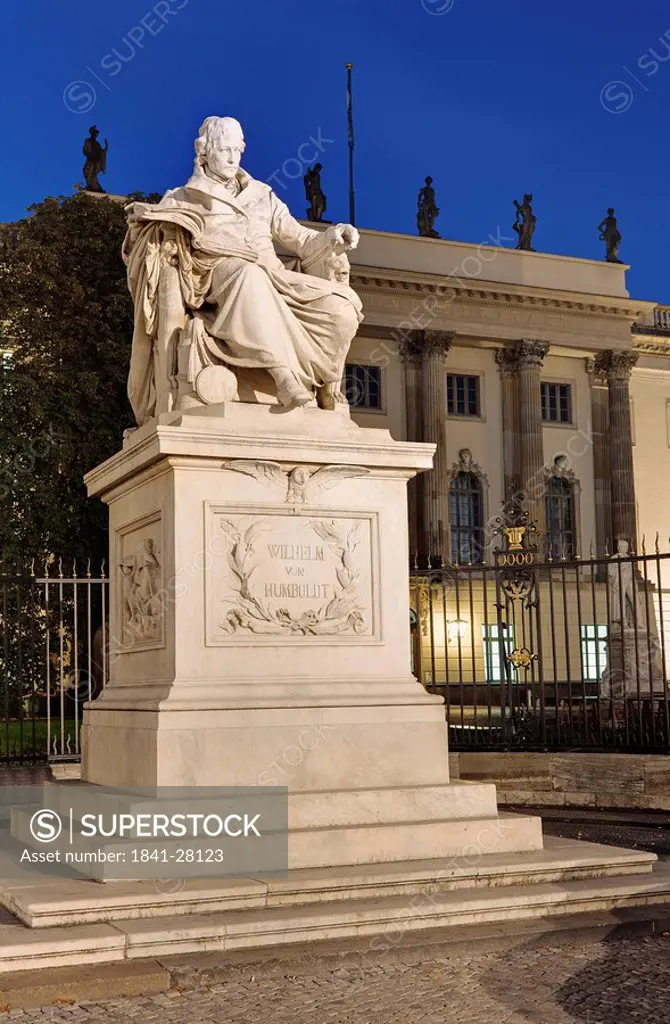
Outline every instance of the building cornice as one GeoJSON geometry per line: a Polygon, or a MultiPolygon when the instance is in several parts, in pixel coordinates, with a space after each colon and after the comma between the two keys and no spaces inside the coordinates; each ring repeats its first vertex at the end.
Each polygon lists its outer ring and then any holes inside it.
{"type": "Polygon", "coordinates": [[[430,295],[441,303],[468,303],[512,309],[549,309],[575,315],[620,321],[624,319],[632,324],[648,315],[657,305],[653,302],[608,296],[594,296],[581,293],[518,286],[480,280],[468,282],[459,279],[457,284],[449,278],[383,269],[352,267],[351,286],[362,295],[382,294],[406,298],[414,298],[419,302],[430,295]]]}
{"type": "Polygon", "coordinates": [[[632,346],[635,351],[645,355],[670,357],[670,337],[662,338],[658,337],[653,340],[647,338],[643,338],[638,335],[634,335],[632,346]]]}

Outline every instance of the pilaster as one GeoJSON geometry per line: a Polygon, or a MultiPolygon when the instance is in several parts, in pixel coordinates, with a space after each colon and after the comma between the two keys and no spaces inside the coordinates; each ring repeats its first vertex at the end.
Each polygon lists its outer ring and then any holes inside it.
{"type": "Polygon", "coordinates": [[[541,406],[541,367],[550,345],[537,341],[524,339],[503,350],[505,354],[497,358],[499,366],[503,366],[509,375],[516,378],[516,389],[511,382],[506,385],[508,395],[516,390],[516,409],[502,414],[506,417],[508,456],[509,463],[515,465],[514,448],[518,449],[518,470],[516,474],[516,493],[522,500],[528,510],[530,522],[535,523],[542,544],[546,530],[544,457],[541,406]]]}
{"type": "MultiPolygon", "coordinates": [[[[404,366],[404,373],[406,424],[406,440],[417,442],[422,440],[422,361],[420,332],[412,331],[406,334],[399,346],[399,354],[404,366]]],[[[408,482],[408,506],[410,559],[412,563],[423,547],[423,475],[417,475],[408,482]]]]}
{"type": "Polygon", "coordinates": [[[426,330],[416,333],[420,336],[422,387],[422,441],[436,444],[436,450],[432,472],[427,473],[423,485],[423,532],[426,554],[430,557],[441,557],[448,553],[449,521],[449,469],[446,446],[446,391],[445,370],[446,358],[452,343],[453,335],[440,331],[426,330]]]}
{"type": "Polygon", "coordinates": [[[586,368],[591,384],[591,434],[593,450],[596,544],[597,557],[602,558],[613,551],[612,534],[611,482],[610,467],[608,378],[601,358],[587,358],[586,368]]]}
{"type": "Polygon", "coordinates": [[[608,378],[611,497],[612,533],[614,542],[623,539],[628,541],[631,550],[636,550],[637,541],[636,510],[630,407],[630,375],[638,360],[638,354],[631,351],[615,351],[607,352],[600,364],[608,378]]]}

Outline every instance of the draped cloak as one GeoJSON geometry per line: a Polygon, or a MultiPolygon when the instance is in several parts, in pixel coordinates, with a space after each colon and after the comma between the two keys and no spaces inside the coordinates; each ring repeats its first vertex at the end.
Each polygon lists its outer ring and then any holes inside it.
{"type": "Polygon", "coordinates": [[[158,204],[134,203],[127,207],[128,227],[123,252],[136,314],[128,386],[129,398],[139,425],[154,416],[156,400],[153,351],[159,328],[159,280],[162,263],[160,245],[170,224],[181,299],[188,312],[201,320],[210,360],[241,367],[290,369],[303,386],[311,388],[341,380],[348,348],[362,316],[360,300],[348,284],[286,269],[276,254],[273,243],[277,242],[299,258],[302,269],[321,272],[342,270],[324,233],[302,226],[267,185],[239,171],[240,193],[235,197],[223,185],[199,171],[183,187],[168,191],[158,204]]]}

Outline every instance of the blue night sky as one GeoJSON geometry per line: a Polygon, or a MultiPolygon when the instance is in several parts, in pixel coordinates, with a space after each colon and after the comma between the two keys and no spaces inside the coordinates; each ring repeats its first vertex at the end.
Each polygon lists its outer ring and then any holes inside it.
{"type": "Polygon", "coordinates": [[[524,0],[247,0],[120,0],[100,4],[70,0],[4,0],[1,51],[4,157],[0,175],[0,220],[18,219],[29,204],[48,195],[70,193],[81,177],[83,139],[94,122],[110,142],[108,172],[101,182],[109,192],[160,191],[184,182],[192,166],[192,141],[203,118],[210,113],[236,115],[244,124],[248,145],[244,166],[257,178],[270,179],[298,217],[305,211],[299,153],[309,160],[316,153],[309,137],[320,138],[329,219],[347,220],[347,144],[344,64],[353,61],[358,226],[415,233],[416,194],[427,173],[433,176],[441,213],[436,226],[444,238],[480,242],[499,231],[512,239],[513,199],[534,192],[538,250],[599,259],[603,254],[596,229],[609,204],[615,207],[624,239],[621,256],[633,265],[628,287],[636,297],[670,302],[665,216],[670,195],[670,14],[666,0],[562,0],[561,4],[524,0]]]}

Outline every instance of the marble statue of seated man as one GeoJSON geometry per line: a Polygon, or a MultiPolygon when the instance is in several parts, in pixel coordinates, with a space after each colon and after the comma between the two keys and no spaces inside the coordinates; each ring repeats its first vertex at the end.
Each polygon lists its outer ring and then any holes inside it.
{"type": "Polygon", "coordinates": [[[196,160],[193,174],[184,187],[168,190],[157,205],[136,202],[127,207],[128,227],[123,253],[136,312],[128,392],[139,425],[166,409],[165,393],[175,393],[176,355],[156,352],[170,344],[160,337],[160,320],[166,316],[159,279],[168,261],[189,325],[177,334],[189,332],[191,359],[196,372],[204,366],[224,366],[234,371],[244,368],[268,370],[274,382],[278,402],[287,408],[316,403],[328,409],[345,400],[339,391],[346,355],[362,317],[360,300],[348,284],[348,262],[344,254],[358,244],[358,232],[350,225],[334,225],[323,231],[302,227],[267,184],[254,179],[239,167],[245,144],[241,125],[231,117],[207,117],[195,142],[196,160]],[[303,273],[287,269],[275,253],[275,241],[297,257],[303,273]],[[170,239],[167,259],[165,237],[170,239]]]}

